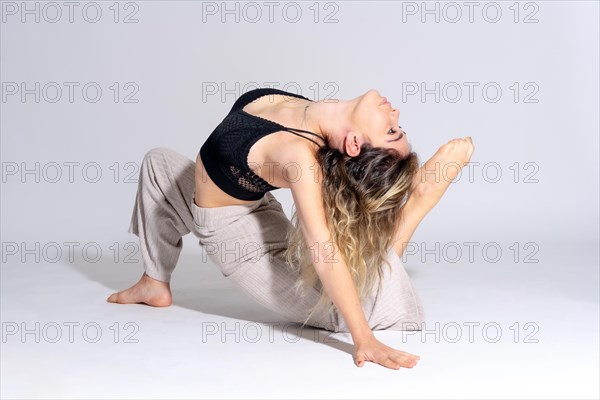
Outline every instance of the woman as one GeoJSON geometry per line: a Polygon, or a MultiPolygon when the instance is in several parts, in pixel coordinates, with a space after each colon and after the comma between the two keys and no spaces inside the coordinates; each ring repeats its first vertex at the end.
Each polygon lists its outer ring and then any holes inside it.
{"type": "Polygon", "coordinates": [[[112,294],[107,300],[116,303],[143,303],[154,306],[171,305],[170,279],[182,247],[182,235],[194,232],[210,258],[227,278],[232,280],[259,303],[291,320],[338,332],[350,332],[355,346],[353,358],[359,368],[368,360],[393,369],[414,367],[419,357],[387,346],[376,339],[372,331],[378,329],[418,330],[424,319],[422,305],[399,259],[418,224],[439,200],[455,176],[440,177],[424,171],[434,170],[437,163],[465,166],[474,150],[470,137],[449,141],[419,170],[417,157],[398,124],[399,112],[374,89],[352,100],[318,101],[277,89],[260,88],[247,92],[238,98],[227,116],[204,143],[194,163],[185,157],[167,148],[151,149],[144,158],[129,232],[138,235],[146,270],[139,282],[127,290],[112,294]],[[296,207],[291,224],[270,190],[290,188],[296,207]]]}

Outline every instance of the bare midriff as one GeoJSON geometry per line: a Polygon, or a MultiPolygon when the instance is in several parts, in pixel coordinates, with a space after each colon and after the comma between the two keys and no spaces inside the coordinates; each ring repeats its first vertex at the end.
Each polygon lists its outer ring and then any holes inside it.
{"type": "Polygon", "coordinates": [[[204,168],[199,153],[196,159],[195,182],[195,204],[199,207],[211,208],[232,205],[237,205],[251,203],[252,201],[241,200],[229,195],[221,189],[213,182],[204,168]]]}

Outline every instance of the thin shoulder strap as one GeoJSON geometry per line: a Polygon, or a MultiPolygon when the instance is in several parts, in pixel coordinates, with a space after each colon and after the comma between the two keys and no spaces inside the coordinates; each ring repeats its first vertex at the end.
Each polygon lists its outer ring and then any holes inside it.
{"type": "MultiPolygon", "coordinates": [[[[243,108],[243,107],[256,99],[269,94],[279,94],[286,95],[312,101],[304,96],[274,88],[258,88],[245,93],[236,100],[230,112],[243,108]]],[[[300,137],[307,139],[316,144],[320,147],[321,145],[315,141],[299,134],[293,131],[304,132],[320,138],[325,141],[323,137],[310,131],[282,126],[287,131],[300,137]]]]}
{"type": "Polygon", "coordinates": [[[313,140],[309,138],[299,134],[293,131],[295,130],[311,134],[320,138],[324,140],[320,135],[307,131],[301,130],[302,129],[289,128],[285,127],[285,130],[293,134],[308,140],[314,143],[318,146],[321,147],[322,145],[313,140]]]}

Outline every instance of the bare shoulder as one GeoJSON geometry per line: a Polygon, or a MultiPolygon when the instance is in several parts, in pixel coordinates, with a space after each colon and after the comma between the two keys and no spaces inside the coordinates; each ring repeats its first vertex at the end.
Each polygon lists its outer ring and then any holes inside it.
{"type": "MultiPolygon", "coordinates": [[[[274,147],[272,150],[277,154],[277,158],[282,161],[288,163],[294,163],[298,164],[311,163],[309,164],[317,163],[316,156],[310,145],[307,145],[307,141],[302,138],[296,137],[291,140],[276,140],[274,143],[274,147]]],[[[283,136],[280,137],[285,138],[289,137],[290,132],[281,131],[277,133],[283,136]]]]}

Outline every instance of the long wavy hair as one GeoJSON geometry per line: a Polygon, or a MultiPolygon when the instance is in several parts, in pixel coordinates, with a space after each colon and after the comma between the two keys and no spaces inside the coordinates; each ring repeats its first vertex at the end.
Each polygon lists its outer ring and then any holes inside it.
{"type": "MultiPolygon", "coordinates": [[[[327,223],[331,235],[330,239],[337,247],[339,254],[333,254],[334,260],[341,256],[348,268],[362,303],[371,292],[376,281],[380,286],[384,263],[391,269],[387,256],[397,227],[401,217],[401,208],[410,194],[412,179],[419,167],[418,155],[413,152],[404,157],[395,149],[376,147],[364,142],[359,154],[352,157],[332,147],[327,142],[317,152],[317,158],[322,174],[322,194],[327,223]]],[[[286,260],[289,268],[298,274],[299,278],[295,285],[296,295],[303,295],[304,289],[314,287],[320,294],[320,299],[311,310],[303,325],[308,321],[315,311],[326,308],[326,314],[333,309],[334,305],[325,292],[312,262],[314,249],[310,249],[305,240],[296,210],[294,210],[292,218],[292,227],[288,233],[289,246],[285,251],[286,260]]]]}

